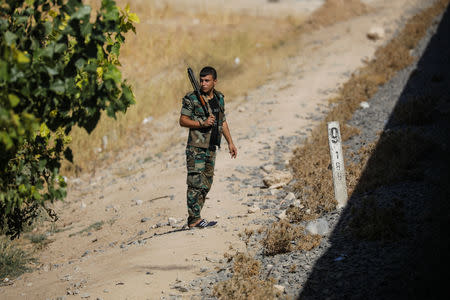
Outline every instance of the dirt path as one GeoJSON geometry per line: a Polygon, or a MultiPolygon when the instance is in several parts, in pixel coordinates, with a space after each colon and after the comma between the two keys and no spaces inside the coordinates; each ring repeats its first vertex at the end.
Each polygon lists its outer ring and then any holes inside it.
{"type": "Polygon", "coordinates": [[[244,228],[256,226],[254,220],[271,217],[264,210],[251,214],[243,203],[247,195],[257,193],[260,188],[250,184],[255,177],[245,171],[279,160],[288,159],[295,144],[287,144],[283,153],[274,153],[280,137],[305,136],[326,107],[327,100],[355,69],[361,66],[365,58],[370,58],[383,41],[369,41],[365,35],[373,25],[385,27],[388,39],[397,29],[399,19],[409,16],[411,9],[420,5],[421,0],[374,0],[369,2],[374,9],[371,13],[315,32],[298,40],[303,50],[298,56],[290,58],[288,71],[273,75],[270,82],[227,105],[227,116],[235,143],[239,150],[238,159],[230,161],[225,143],[217,158],[215,181],[202,215],[208,219],[216,219],[220,222],[214,229],[183,231],[153,236],[157,233],[165,233],[176,230],[186,219],[184,150],[187,131],[177,125],[178,111],[156,122],[158,133],[149,134],[149,138],[136,146],[128,153],[121,153],[109,167],[96,172],[95,176],[86,176],[70,180],[69,198],[63,203],[56,204],[60,219],[50,239],[55,240],[41,253],[39,270],[22,276],[13,285],[0,288],[0,299],[52,299],[63,296],[67,298],[140,299],[157,299],[177,294],[187,298],[198,291],[194,289],[183,291],[183,284],[219,266],[224,254],[229,248],[244,250],[246,245],[237,236],[244,228]],[[153,145],[164,144],[174,144],[162,152],[157,153],[153,145]],[[179,221],[173,227],[166,224],[170,217],[179,221]]]}

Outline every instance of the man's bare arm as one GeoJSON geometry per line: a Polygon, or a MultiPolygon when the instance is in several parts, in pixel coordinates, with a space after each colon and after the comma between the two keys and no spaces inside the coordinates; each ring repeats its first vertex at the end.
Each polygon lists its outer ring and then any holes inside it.
{"type": "Polygon", "coordinates": [[[202,122],[203,121],[196,121],[189,118],[188,116],[181,114],[180,117],[179,122],[180,126],[190,128],[197,129],[206,127],[210,126],[214,124],[214,116],[212,115],[206,120],[202,122]]]}
{"type": "Polygon", "coordinates": [[[231,135],[227,122],[225,122],[227,121],[223,122],[223,135],[225,138],[228,144],[229,152],[231,156],[231,158],[236,158],[237,154],[237,149],[234,144],[232,139],[231,135]]]}

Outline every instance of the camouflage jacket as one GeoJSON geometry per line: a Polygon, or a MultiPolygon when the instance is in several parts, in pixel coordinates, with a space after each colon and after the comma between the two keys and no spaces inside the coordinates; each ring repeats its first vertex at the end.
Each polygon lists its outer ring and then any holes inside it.
{"type": "MultiPolygon", "coordinates": [[[[197,121],[201,120],[203,121],[207,119],[207,117],[204,112],[200,100],[196,96],[194,92],[190,92],[183,97],[182,101],[182,105],[181,114],[188,116],[192,120],[197,121]]],[[[212,127],[203,128],[197,129],[190,128],[189,131],[188,141],[187,144],[193,146],[203,148],[208,148],[210,143],[212,127]]],[[[223,127],[223,122],[226,121],[225,114],[224,100],[224,96],[221,92],[214,90],[215,95],[218,99],[221,110],[219,113],[218,126],[219,132],[221,136],[223,127]]],[[[211,113],[211,108],[208,101],[207,102],[208,111],[211,113]]]]}

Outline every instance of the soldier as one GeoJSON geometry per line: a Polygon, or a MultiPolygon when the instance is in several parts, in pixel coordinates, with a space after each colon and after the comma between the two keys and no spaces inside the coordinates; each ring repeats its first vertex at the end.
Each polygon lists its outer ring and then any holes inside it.
{"type": "Polygon", "coordinates": [[[201,93],[207,104],[209,116],[205,114],[200,101],[194,92],[189,93],[184,96],[182,103],[181,115],[179,120],[180,126],[189,128],[189,133],[186,150],[187,166],[187,197],[188,219],[187,223],[190,228],[197,227],[201,228],[210,226],[214,226],[218,222],[212,221],[209,222],[201,218],[200,213],[205,202],[206,196],[210,189],[213,181],[215,159],[216,155],[216,148],[220,146],[221,136],[223,135],[228,143],[228,147],[231,158],[236,158],[237,154],[237,149],[233,143],[229,128],[225,118],[224,95],[215,89],[217,81],[217,73],[214,68],[207,66],[202,69],[200,73],[200,81],[201,93]]]}

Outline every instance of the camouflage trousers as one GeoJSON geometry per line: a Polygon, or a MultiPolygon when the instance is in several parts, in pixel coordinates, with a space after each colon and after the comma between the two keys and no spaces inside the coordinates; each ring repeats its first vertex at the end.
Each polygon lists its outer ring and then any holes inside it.
{"type": "Polygon", "coordinates": [[[207,195],[211,187],[213,181],[216,152],[211,150],[188,145],[186,149],[187,169],[187,196],[188,220],[188,224],[191,224],[201,218],[200,213],[203,207],[207,195]]]}

